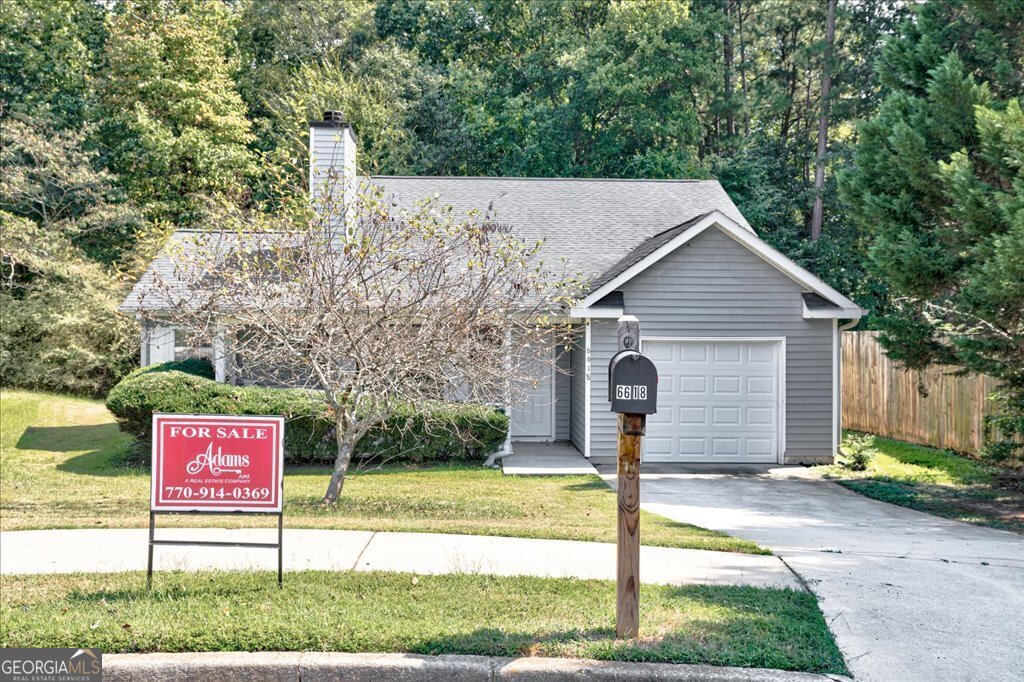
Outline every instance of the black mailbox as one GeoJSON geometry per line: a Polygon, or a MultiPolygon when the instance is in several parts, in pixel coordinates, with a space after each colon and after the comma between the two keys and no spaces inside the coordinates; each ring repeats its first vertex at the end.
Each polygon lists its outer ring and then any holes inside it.
{"type": "Polygon", "coordinates": [[[609,398],[612,412],[643,415],[657,413],[657,390],[658,374],[655,366],[649,358],[633,350],[622,350],[614,356],[609,365],[609,398]]]}

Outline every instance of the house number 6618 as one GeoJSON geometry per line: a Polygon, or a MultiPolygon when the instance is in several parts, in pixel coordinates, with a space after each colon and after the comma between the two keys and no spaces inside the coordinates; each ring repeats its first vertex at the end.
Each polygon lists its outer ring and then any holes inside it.
{"type": "Polygon", "coordinates": [[[647,400],[647,385],[618,385],[616,388],[616,398],[626,400],[647,400]]]}

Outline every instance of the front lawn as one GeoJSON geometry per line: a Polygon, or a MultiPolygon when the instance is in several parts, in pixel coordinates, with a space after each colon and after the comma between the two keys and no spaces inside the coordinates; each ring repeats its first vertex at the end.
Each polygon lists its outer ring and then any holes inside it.
{"type": "Polygon", "coordinates": [[[506,656],[558,656],[774,668],[843,674],[846,667],[811,593],[788,590],[708,586],[643,586],[641,590],[641,639],[621,642],[614,639],[615,583],[607,581],[466,575],[416,576],[409,574],[341,572],[288,573],[282,590],[271,573],[157,573],[152,594],[145,591],[145,577],[141,573],[4,577],[0,605],[0,647],[100,647],[105,653],[163,651],[304,651],[452,653],[506,656]]]}
{"type": "MultiPolygon", "coordinates": [[[[327,510],[318,507],[330,474],[327,468],[299,468],[285,471],[285,522],[288,527],[455,533],[615,542],[616,536],[616,495],[596,476],[548,477],[506,477],[499,471],[473,465],[397,468],[351,474],[337,509],[327,510]]],[[[131,438],[121,432],[101,402],[25,391],[0,392],[0,530],[91,527],[147,527],[150,484],[148,469],[128,466],[131,438]]],[[[643,544],[752,553],[768,553],[753,543],[641,511],[641,529],[643,544]]],[[[161,525],[258,526],[273,522],[263,517],[178,517],[162,520],[161,525]]]]}
{"type": "Polygon", "coordinates": [[[980,461],[957,455],[951,452],[879,437],[874,438],[874,455],[866,471],[851,471],[847,466],[849,458],[849,437],[854,434],[848,433],[844,439],[843,454],[835,465],[822,467],[823,473],[845,487],[872,498],[960,521],[1024,533],[1024,492],[1021,478],[980,461]]]}

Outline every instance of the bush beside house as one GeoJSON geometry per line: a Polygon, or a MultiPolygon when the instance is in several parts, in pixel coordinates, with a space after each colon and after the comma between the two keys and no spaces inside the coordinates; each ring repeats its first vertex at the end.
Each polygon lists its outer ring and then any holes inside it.
{"type": "MultiPolygon", "coordinates": [[[[334,422],[329,407],[312,391],[221,384],[214,381],[212,368],[206,361],[190,360],[142,368],[131,373],[110,391],[106,404],[123,429],[146,441],[150,439],[153,413],[284,415],[286,419],[285,454],[287,464],[331,464],[335,457],[334,422]]],[[[436,403],[425,410],[405,405],[387,422],[373,429],[357,444],[356,457],[363,460],[418,463],[482,458],[498,449],[504,441],[508,428],[508,417],[496,409],[476,404],[436,403]]]]}

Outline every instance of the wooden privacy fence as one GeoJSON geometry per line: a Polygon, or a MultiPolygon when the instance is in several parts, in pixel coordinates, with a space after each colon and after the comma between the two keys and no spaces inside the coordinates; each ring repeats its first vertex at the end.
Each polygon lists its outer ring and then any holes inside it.
{"type": "Polygon", "coordinates": [[[949,368],[936,367],[921,371],[907,371],[899,367],[884,354],[877,340],[878,332],[844,332],[842,339],[842,427],[940,448],[979,454],[985,442],[984,416],[993,413],[986,398],[997,386],[997,380],[984,375],[952,376],[949,368]],[[918,386],[923,386],[926,395],[922,396],[918,386]]]}

